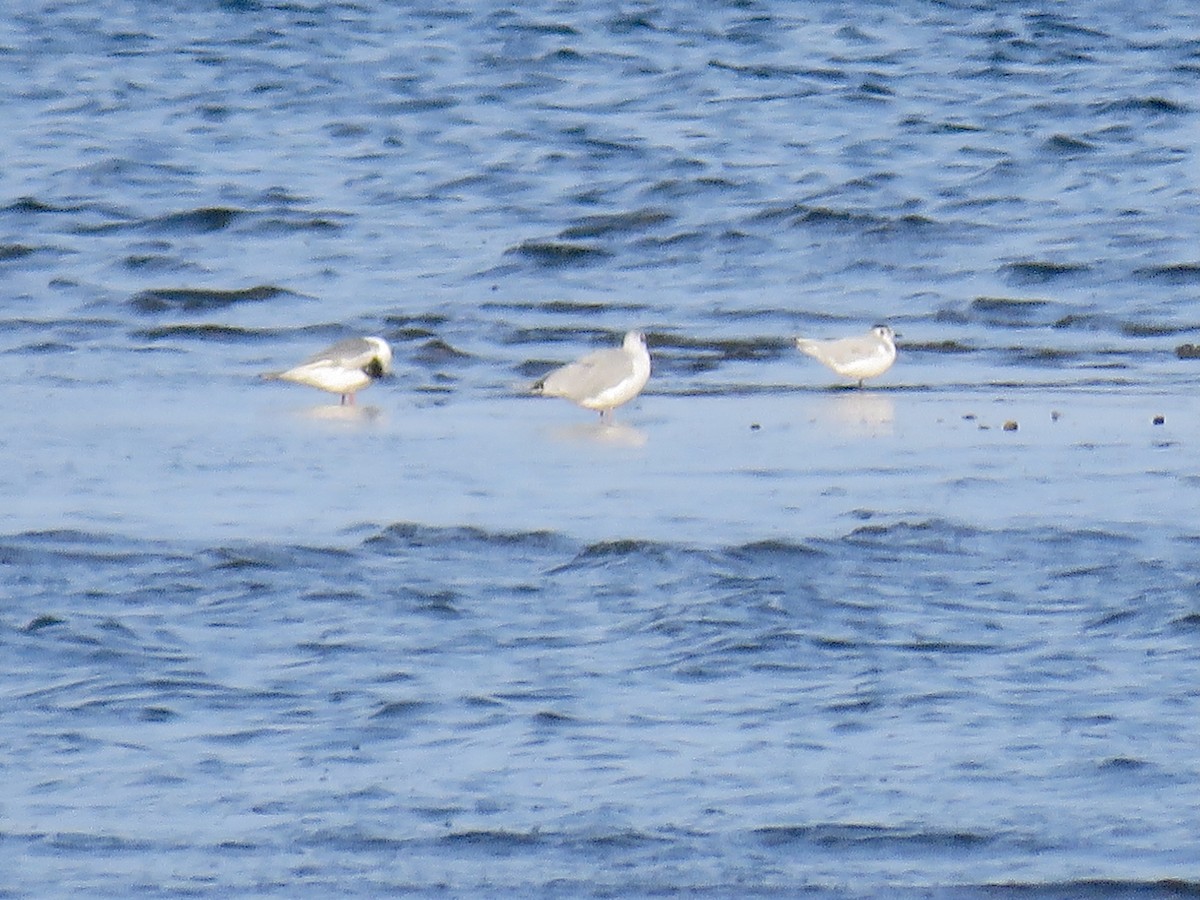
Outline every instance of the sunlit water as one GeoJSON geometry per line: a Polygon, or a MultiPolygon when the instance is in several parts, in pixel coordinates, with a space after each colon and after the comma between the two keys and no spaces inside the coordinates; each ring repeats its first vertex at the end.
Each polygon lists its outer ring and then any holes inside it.
{"type": "Polygon", "coordinates": [[[404,4],[126,3],[18,3],[0,18],[0,410],[0,655],[0,896],[594,895],[1047,896],[1169,895],[1200,890],[1197,658],[1200,654],[1197,363],[1181,345],[1200,342],[1200,15],[1190,5],[840,4],[409,6],[404,4]],[[655,370],[647,391],[606,426],[566,402],[522,395],[531,380],[635,326],[647,330],[655,370]],[[257,379],[350,334],[382,334],[396,349],[396,374],[340,408],[334,396],[257,379]],[[790,340],[856,333],[885,320],[899,332],[899,362],[864,392],[845,388],[790,340]]]}

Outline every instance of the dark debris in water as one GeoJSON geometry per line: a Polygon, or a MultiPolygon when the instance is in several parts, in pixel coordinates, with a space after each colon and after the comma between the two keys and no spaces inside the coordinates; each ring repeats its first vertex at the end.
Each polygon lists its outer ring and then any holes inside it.
{"type": "Polygon", "coordinates": [[[1175,347],[1175,353],[1178,359],[1200,359],[1200,345],[1189,343],[1185,343],[1175,347]]]}

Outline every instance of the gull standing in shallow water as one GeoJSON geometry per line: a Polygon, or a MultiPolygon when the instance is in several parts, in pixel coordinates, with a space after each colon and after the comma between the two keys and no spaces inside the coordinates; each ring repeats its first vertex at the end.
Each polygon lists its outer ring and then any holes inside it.
{"type": "Polygon", "coordinates": [[[897,357],[893,331],[888,325],[876,325],[866,335],[836,339],[824,340],[795,338],[797,349],[816,359],[841,376],[856,380],[861,388],[865,379],[881,375],[891,367],[897,357]]]}
{"type": "Polygon", "coordinates": [[[343,339],[309,358],[299,365],[286,371],[262,374],[265,379],[290,381],[341,395],[341,405],[354,405],[356,392],[370,385],[373,381],[390,373],[392,358],[391,347],[382,337],[368,337],[343,339]]]}
{"type": "Polygon", "coordinates": [[[651,362],[644,333],[637,331],[631,331],[626,334],[621,348],[600,350],[588,354],[576,361],[554,370],[538,381],[530,389],[539,395],[565,398],[585,408],[599,411],[601,421],[610,422],[615,408],[635,398],[647,383],[651,373],[651,362]]]}

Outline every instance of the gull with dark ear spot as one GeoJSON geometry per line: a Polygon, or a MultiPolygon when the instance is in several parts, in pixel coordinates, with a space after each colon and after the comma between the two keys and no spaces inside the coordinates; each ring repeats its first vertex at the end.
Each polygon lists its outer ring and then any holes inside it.
{"type": "Polygon", "coordinates": [[[800,351],[818,360],[839,375],[857,381],[860,388],[865,379],[876,377],[887,371],[896,360],[895,334],[888,325],[875,325],[866,335],[826,340],[795,338],[795,344],[800,351]]]}
{"type": "Polygon", "coordinates": [[[531,386],[531,391],[539,395],[565,398],[584,408],[599,411],[602,422],[610,422],[615,408],[633,399],[643,390],[651,374],[651,361],[644,334],[640,331],[631,331],[626,334],[621,348],[599,350],[588,354],[573,362],[554,370],[531,386]]]}
{"type": "Polygon", "coordinates": [[[379,378],[387,376],[391,372],[392,352],[388,343],[382,337],[346,338],[313,355],[289,370],[262,374],[264,379],[289,381],[341,395],[341,405],[354,405],[356,392],[368,386],[379,378]]]}

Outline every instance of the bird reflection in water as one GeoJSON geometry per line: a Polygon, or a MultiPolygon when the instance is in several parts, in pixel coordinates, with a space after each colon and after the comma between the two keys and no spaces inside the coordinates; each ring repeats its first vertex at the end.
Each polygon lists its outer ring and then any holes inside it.
{"type": "Polygon", "coordinates": [[[646,444],[648,437],[644,431],[622,422],[609,423],[582,423],[556,428],[551,433],[555,440],[581,443],[632,448],[640,448],[646,444]]]}
{"type": "Polygon", "coordinates": [[[831,432],[852,437],[871,437],[888,436],[893,433],[895,414],[894,402],[889,395],[879,392],[868,392],[857,390],[835,390],[821,396],[815,410],[815,417],[818,423],[826,425],[831,432]]]}
{"type": "Polygon", "coordinates": [[[299,415],[305,418],[320,421],[342,423],[351,425],[373,423],[380,418],[382,411],[380,407],[368,405],[364,406],[352,405],[330,405],[326,404],[307,408],[299,411],[299,415]]]}

